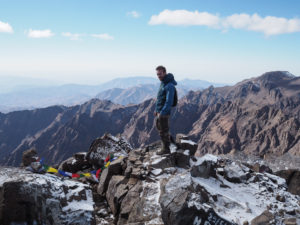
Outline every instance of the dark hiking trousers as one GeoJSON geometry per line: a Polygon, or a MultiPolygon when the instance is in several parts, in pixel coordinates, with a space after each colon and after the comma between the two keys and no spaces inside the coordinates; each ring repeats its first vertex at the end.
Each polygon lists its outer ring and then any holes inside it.
{"type": "Polygon", "coordinates": [[[163,144],[163,149],[169,149],[170,143],[169,125],[169,119],[170,115],[161,115],[156,117],[156,127],[158,131],[161,138],[161,140],[163,144]]]}

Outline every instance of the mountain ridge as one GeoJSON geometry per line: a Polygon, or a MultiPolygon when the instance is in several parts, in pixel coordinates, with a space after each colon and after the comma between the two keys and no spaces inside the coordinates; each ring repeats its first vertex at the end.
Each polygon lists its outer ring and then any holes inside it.
{"type": "MultiPolygon", "coordinates": [[[[249,154],[257,154],[263,157],[269,154],[281,155],[288,152],[299,156],[299,142],[300,138],[299,127],[299,117],[300,97],[298,89],[299,77],[291,77],[282,72],[275,71],[270,73],[279,74],[286,83],[280,87],[266,74],[242,81],[233,86],[217,87],[212,86],[202,91],[190,91],[186,96],[179,100],[178,106],[174,109],[171,115],[171,134],[184,133],[199,144],[196,154],[201,155],[206,153],[221,154],[227,154],[234,151],[243,151],[249,154]]],[[[16,141],[18,145],[11,146],[10,150],[0,145],[0,151],[8,153],[0,163],[16,165],[20,162],[20,156],[24,150],[34,147],[44,156],[48,157],[51,162],[63,160],[75,152],[85,150],[93,139],[107,132],[114,134],[122,133],[134,147],[148,144],[159,139],[154,122],[154,115],[155,99],[149,99],[139,104],[124,106],[116,104],[110,101],[105,101],[93,99],[83,104],[73,107],[67,107],[66,113],[62,111],[60,117],[66,119],[62,122],[57,118],[50,127],[44,127],[45,131],[40,131],[40,135],[20,138],[16,141]]],[[[3,114],[0,123],[0,131],[7,132],[3,128],[3,118],[10,114],[3,114]]]]}

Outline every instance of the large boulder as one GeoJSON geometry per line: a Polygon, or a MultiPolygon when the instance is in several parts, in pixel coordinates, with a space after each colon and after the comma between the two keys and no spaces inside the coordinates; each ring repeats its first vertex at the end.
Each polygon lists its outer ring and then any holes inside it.
{"type": "Polygon", "coordinates": [[[185,150],[189,150],[191,156],[193,156],[195,153],[198,147],[198,144],[189,139],[188,136],[187,136],[183,134],[177,134],[176,137],[176,144],[179,149],[185,150]]]}
{"type": "Polygon", "coordinates": [[[266,165],[258,163],[256,163],[252,165],[246,165],[250,168],[255,172],[263,173],[265,172],[272,173],[272,170],[266,165]]]}
{"type": "MultiPolygon", "coordinates": [[[[139,201],[140,201],[140,197],[141,193],[143,190],[142,181],[138,180],[131,180],[133,179],[129,180],[127,184],[129,189],[127,193],[122,200],[120,207],[120,211],[118,221],[118,225],[126,224],[128,221],[129,217],[135,222],[136,222],[134,218],[131,214],[139,201]]],[[[141,211],[143,210],[141,209],[140,209],[141,211]]]]}
{"type": "Polygon", "coordinates": [[[74,173],[78,172],[76,171],[81,171],[92,167],[86,159],[86,152],[77,152],[79,153],[75,153],[74,156],[71,157],[65,160],[59,165],[58,169],[69,172],[74,173]]]}
{"type": "Polygon", "coordinates": [[[190,152],[189,150],[185,150],[179,149],[174,153],[173,153],[175,156],[175,165],[182,168],[188,169],[190,166],[190,152]]]}
{"type": "Polygon", "coordinates": [[[221,217],[212,209],[205,206],[209,199],[208,193],[204,189],[199,186],[194,187],[191,177],[189,173],[184,173],[179,175],[175,175],[168,178],[161,183],[161,189],[160,202],[162,210],[162,217],[164,224],[169,225],[186,225],[193,224],[197,225],[206,224],[221,224],[228,225],[235,224],[228,221],[221,217]]]}
{"type": "Polygon", "coordinates": [[[70,180],[62,180],[57,176],[50,174],[35,174],[20,168],[2,168],[0,170],[0,198],[1,202],[0,209],[0,224],[4,225],[19,224],[51,224],[55,225],[66,224],[70,225],[72,224],[95,225],[94,210],[94,203],[91,190],[89,186],[79,182],[70,180]]]}
{"type": "Polygon", "coordinates": [[[167,154],[169,155],[159,156],[158,156],[151,158],[150,164],[152,168],[158,168],[163,169],[176,166],[175,165],[175,155],[173,154],[167,154]]]}
{"type": "MultiPolygon", "coordinates": [[[[130,213],[129,212],[127,223],[130,224],[163,224],[161,217],[161,208],[159,202],[160,189],[159,188],[159,183],[152,180],[144,180],[140,183],[136,183],[137,187],[135,188],[141,188],[138,190],[140,194],[139,194],[138,199],[133,200],[129,198],[123,199],[128,201],[135,202],[132,206],[130,213]]],[[[124,213],[123,208],[121,212],[124,213]]],[[[125,223],[119,223],[120,225],[125,223]]]]}
{"type": "Polygon", "coordinates": [[[228,163],[224,168],[225,177],[228,181],[237,183],[241,183],[246,181],[246,180],[250,178],[250,172],[249,168],[241,164],[239,164],[235,162],[230,162],[232,163],[228,163]]]}
{"type": "Polygon", "coordinates": [[[197,159],[197,161],[192,163],[191,174],[194,177],[201,177],[203,178],[216,177],[217,158],[218,157],[208,154],[203,157],[197,159]]]}
{"type": "Polygon", "coordinates": [[[181,133],[177,133],[179,134],[176,134],[176,143],[180,143],[181,140],[189,140],[189,137],[186,135],[181,133]]]}
{"type": "Polygon", "coordinates": [[[97,190],[98,194],[105,195],[105,193],[109,184],[110,180],[111,179],[113,175],[122,175],[123,171],[123,165],[125,162],[126,157],[121,157],[111,162],[108,168],[104,169],[102,173],[101,174],[100,179],[97,190]]]}
{"type": "Polygon", "coordinates": [[[22,159],[22,160],[21,166],[25,166],[24,167],[28,166],[33,162],[34,162],[38,159],[37,152],[35,148],[30,148],[32,149],[29,149],[23,152],[22,159]]]}
{"type": "Polygon", "coordinates": [[[104,134],[102,137],[95,139],[92,143],[86,156],[86,160],[96,169],[100,168],[104,165],[104,161],[107,156],[108,155],[112,153],[116,156],[127,156],[128,154],[132,149],[131,145],[128,142],[123,136],[120,136],[116,137],[110,134],[104,134]]]}
{"type": "Polygon", "coordinates": [[[251,225],[269,225],[273,224],[274,216],[270,211],[267,210],[265,211],[260,215],[255,218],[251,221],[251,225]]]}
{"type": "Polygon", "coordinates": [[[111,210],[112,210],[113,214],[116,215],[119,213],[120,205],[122,200],[127,193],[128,191],[128,184],[127,186],[128,179],[125,178],[125,176],[117,175],[116,176],[112,176],[112,177],[109,182],[108,188],[106,192],[106,198],[111,210]]]}
{"type": "Polygon", "coordinates": [[[276,174],[277,175],[285,179],[288,186],[288,191],[292,193],[293,194],[300,195],[300,172],[299,170],[291,169],[289,170],[285,170],[277,171],[276,174]]]}

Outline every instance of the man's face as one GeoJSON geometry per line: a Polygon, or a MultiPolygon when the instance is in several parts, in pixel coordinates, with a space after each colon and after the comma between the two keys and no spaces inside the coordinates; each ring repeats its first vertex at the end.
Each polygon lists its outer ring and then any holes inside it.
{"type": "Polygon", "coordinates": [[[161,82],[163,80],[166,74],[163,70],[157,70],[157,76],[161,82]]]}

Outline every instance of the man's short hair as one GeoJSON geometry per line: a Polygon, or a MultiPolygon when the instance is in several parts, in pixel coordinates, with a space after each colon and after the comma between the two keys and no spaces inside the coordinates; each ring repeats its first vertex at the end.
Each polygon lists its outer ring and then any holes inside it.
{"type": "Polygon", "coordinates": [[[157,66],[156,69],[156,70],[160,70],[164,72],[165,74],[166,72],[166,68],[164,66],[160,65],[161,66],[157,66]]]}

